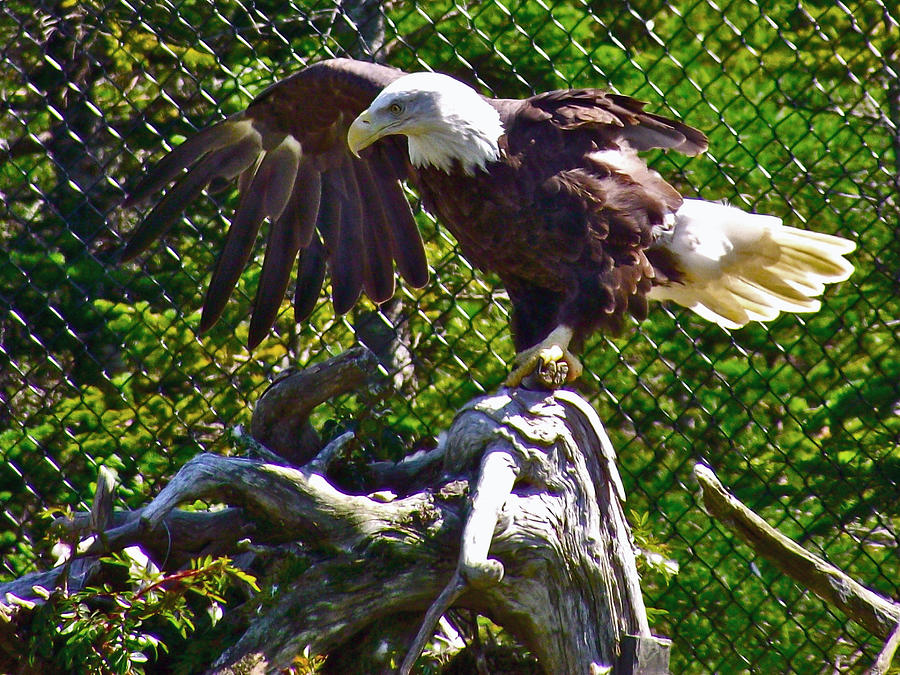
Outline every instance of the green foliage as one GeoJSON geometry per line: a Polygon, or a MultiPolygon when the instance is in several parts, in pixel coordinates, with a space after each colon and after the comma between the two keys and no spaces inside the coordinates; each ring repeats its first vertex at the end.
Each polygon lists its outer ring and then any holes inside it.
{"type": "Polygon", "coordinates": [[[254,577],[234,566],[228,558],[199,558],[192,561],[190,569],[164,575],[135,548],[101,558],[103,565],[120,568],[126,577],[125,590],[112,582],[70,593],[64,587],[47,593],[47,601],[35,611],[29,634],[27,660],[30,665],[56,668],[63,672],[119,673],[142,673],[148,663],[170,648],[149,627],[165,622],[184,640],[195,630],[197,611],[189,600],[190,595],[197,599],[214,625],[222,615],[226,588],[240,582],[258,591],[254,577]]]}
{"type": "MultiPolygon", "coordinates": [[[[414,672],[424,675],[471,673],[480,671],[526,675],[543,672],[534,656],[511,638],[508,632],[504,630],[485,617],[472,614],[474,621],[467,627],[464,622],[455,624],[457,628],[465,627],[464,632],[468,633],[465,647],[461,649],[459,640],[448,639],[441,628],[416,662],[414,672]]],[[[398,667],[404,655],[400,653],[391,664],[392,667],[398,667]]],[[[461,617],[457,614],[453,617],[458,621],[461,617]]]]}
{"type": "Polygon", "coordinates": [[[319,655],[311,655],[309,646],[306,646],[302,653],[294,657],[291,667],[288,671],[289,675],[314,675],[320,672],[326,661],[326,657],[319,655]]]}
{"type": "MultiPolygon", "coordinates": [[[[671,546],[665,542],[659,541],[650,526],[650,513],[638,513],[632,509],[630,523],[633,538],[640,554],[637,558],[638,570],[642,575],[642,581],[646,584],[653,583],[657,579],[648,579],[648,573],[654,573],[666,586],[679,570],[678,563],[671,558],[671,546]]],[[[665,610],[656,610],[660,613],[665,613],[665,610]]]]}

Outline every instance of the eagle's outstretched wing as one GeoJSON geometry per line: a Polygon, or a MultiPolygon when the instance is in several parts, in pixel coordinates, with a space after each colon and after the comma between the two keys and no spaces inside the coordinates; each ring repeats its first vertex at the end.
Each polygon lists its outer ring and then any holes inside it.
{"type": "Polygon", "coordinates": [[[358,159],[347,150],[346,131],[352,121],[388,83],[404,74],[399,70],[366,62],[336,59],[315,64],[265,90],[246,110],[205,129],[178,146],[147,173],[124,202],[132,205],[168,187],[164,195],[133,233],[122,255],[127,260],[137,256],[171,228],[183,211],[209,184],[217,186],[238,178],[240,200],[211,279],[204,303],[200,328],[205,331],[218,320],[248,260],[263,220],[269,218],[271,225],[249,331],[249,346],[256,346],[272,327],[289,282],[294,261],[299,258],[294,306],[297,321],[305,319],[312,311],[321,291],[327,267],[331,277],[335,311],[343,314],[353,306],[363,290],[376,304],[388,300],[394,293],[393,261],[404,280],[419,288],[427,282],[427,266],[423,244],[400,182],[408,177],[408,154],[405,137],[391,137],[358,159]]]}

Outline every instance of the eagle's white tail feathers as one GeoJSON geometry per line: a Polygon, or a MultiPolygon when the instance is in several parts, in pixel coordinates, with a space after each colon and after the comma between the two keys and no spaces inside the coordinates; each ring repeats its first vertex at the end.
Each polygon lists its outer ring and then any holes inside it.
{"type": "Polygon", "coordinates": [[[674,217],[674,227],[660,235],[655,245],[667,249],[685,276],[684,282],[654,287],[649,297],[660,300],[669,299],[689,308],[702,317],[725,328],[736,329],[751,321],[770,321],[783,312],[816,312],[821,306],[816,297],[823,293],[826,284],[846,280],[854,270],[852,264],[843,257],[855,249],[855,243],[840,237],[783,226],[779,217],[747,213],[728,205],[697,200],[686,200],[674,217]]]}

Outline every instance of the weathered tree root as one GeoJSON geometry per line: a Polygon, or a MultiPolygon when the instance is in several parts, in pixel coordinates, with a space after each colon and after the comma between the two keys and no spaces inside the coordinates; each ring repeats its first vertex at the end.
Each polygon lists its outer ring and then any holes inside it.
{"type": "MultiPolygon", "coordinates": [[[[524,452],[518,452],[509,440],[496,438],[486,444],[471,499],[471,505],[463,530],[459,559],[453,576],[430,608],[399,670],[400,675],[408,675],[440,618],[467,589],[485,590],[500,583],[505,572],[501,561],[488,558],[488,551],[502,510],[512,492],[515,483],[521,480],[527,484],[541,485],[548,467],[535,467],[524,452]]],[[[606,473],[604,477],[612,486],[619,500],[624,501],[625,497],[615,462],[614,450],[594,410],[579,397],[571,392],[561,390],[556,392],[555,399],[567,407],[566,416],[580,416],[583,431],[594,434],[593,447],[599,450],[606,473]]],[[[642,604],[631,608],[644,637],[650,636],[642,604]]],[[[468,458],[456,459],[445,468],[451,471],[463,471],[468,458]]],[[[530,441],[546,441],[539,433],[536,437],[528,434],[530,441]]]]}
{"type": "Polygon", "coordinates": [[[280,378],[265,390],[256,403],[250,426],[250,432],[253,438],[285,461],[295,466],[301,466],[321,450],[322,443],[316,431],[309,422],[309,417],[315,407],[341,394],[356,391],[370,385],[377,372],[378,361],[374,354],[364,347],[354,347],[324,362],[300,371],[295,371],[280,378]]]}
{"type": "MultiPolygon", "coordinates": [[[[327,479],[329,464],[339,459],[343,438],[321,447],[300,466],[253,459],[202,454],[189,461],[151,503],[137,512],[78,516],[64,525],[71,531],[98,535],[86,547],[90,556],[139,542],[164,567],[213,546],[222,553],[249,548],[264,555],[260,583],[272,591],[243,608],[243,634],[215,660],[210,672],[244,672],[249,666],[269,673],[288,667],[299,653],[331,654],[326,669],[337,673],[353,664],[355,672],[378,672],[387,666],[382,655],[360,652],[367,637],[389,642],[395,652],[419,629],[403,667],[408,672],[441,615],[451,605],[473,609],[505,627],[531,651],[548,673],[586,673],[612,665],[614,673],[667,672],[668,647],[651,637],[642,601],[629,530],[621,507],[623,495],[612,449],[591,406],[570,392],[544,393],[516,389],[477,399],[460,411],[440,448],[374,474],[391,484],[420,485],[400,499],[382,490],[370,496],[347,494],[327,479]],[[176,507],[197,500],[228,505],[226,510],[186,513],[176,507]],[[433,469],[442,460],[442,473],[433,469]]],[[[265,439],[279,438],[277,456],[300,456],[274,422],[277,416],[299,434],[311,409],[316,376],[331,381],[331,392],[366,381],[366,356],[359,353],[341,358],[344,380],[321,365],[316,373],[296,374],[271,387],[256,408],[267,422],[250,425],[265,439]],[[293,409],[282,386],[307,400],[293,409]]]]}
{"type": "MultiPolygon", "coordinates": [[[[309,609],[309,599],[316,595],[304,577],[299,594],[289,593],[217,663],[222,668],[251,654],[262,655],[270,667],[283,667],[306,645],[325,653],[381,615],[402,610],[420,610],[442,590],[434,570],[447,569],[452,580],[442,603],[430,614],[421,634],[427,639],[438,618],[453,600],[490,615],[518,635],[549,672],[586,672],[592,664],[615,664],[622,638],[626,633],[649,638],[628,531],[620,505],[618,480],[608,473],[613,466],[592,424],[575,405],[544,394],[516,389],[474,401],[461,412],[448,433],[445,449],[445,485],[455,486],[448,494],[430,490],[386,503],[342,493],[318,473],[250,460],[202,455],[187,463],[141,515],[148,529],[156,528],[179,503],[201,499],[239,505],[255,523],[270,523],[302,541],[345,551],[379,551],[396,562],[405,558],[414,564],[394,566],[389,594],[382,576],[357,578],[354,593],[328,599],[329,616],[309,609]],[[473,465],[480,468],[471,512],[461,528],[460,483],[452,483],[453,476],[470,475],[473,465]],[[463,545],[455,571],[446,563],[462,528],[463,545]],[[489,547],[497,561],[486,558],[489,547]],[[490,484],[499,479],[497,492],[490,484]],[[307,607],[297,607],[302,597],[307,607]]],[[[424,641],[420,635],[404,668],[411,666],[424,641]]]]}

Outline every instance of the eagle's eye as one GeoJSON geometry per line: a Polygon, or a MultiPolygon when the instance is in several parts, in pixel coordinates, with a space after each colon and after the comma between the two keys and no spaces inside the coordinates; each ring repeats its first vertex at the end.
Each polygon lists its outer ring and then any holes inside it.
{"type": "Polygon", "coordinates": [[[391,114],[395,115],[399,115],[403,110],[403,106],[399,103],[394,102],[390,105],[388,109],[391,114]]]}

